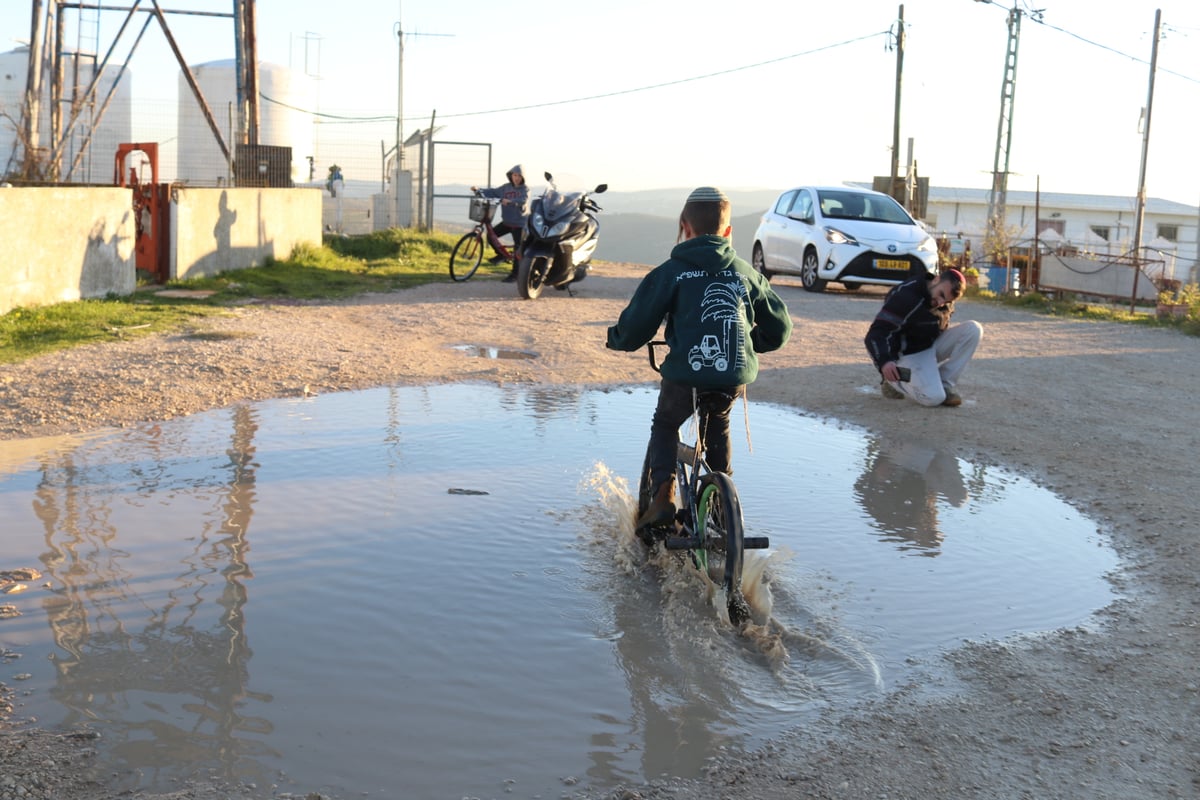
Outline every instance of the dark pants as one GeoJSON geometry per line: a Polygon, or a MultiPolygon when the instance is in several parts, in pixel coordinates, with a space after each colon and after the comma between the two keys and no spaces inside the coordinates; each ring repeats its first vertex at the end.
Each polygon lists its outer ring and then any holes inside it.
{"type": "MultiPolygon", "coordinates": [[[[498,239],[506,234],[511,234],[513,239],[514,244],[512,249],[514,260],[514,269],[516,264],[517,256],[519,252],[523,233],[523,226],[514,227],[510,226],[506,223],[502,222],[492,227],[498,239]]],[[[495,255],[500,255],[498,249],[495,255]]]]}
{"type": "MultiPolygon", "coordinates": [[[[656,409],[653,416],[647,455],[652,486],[654,490],[673,477],[679,442],[679,428],[693,413],[693,387],[663,379],[656,409]]],[[[736,399],[744,390],[744,386],[699,388],[697,401],[700,413],[699,432],[706,454],[706,460],[711,470],[731,474],[730,451],[730,413],[736,399]]]]}

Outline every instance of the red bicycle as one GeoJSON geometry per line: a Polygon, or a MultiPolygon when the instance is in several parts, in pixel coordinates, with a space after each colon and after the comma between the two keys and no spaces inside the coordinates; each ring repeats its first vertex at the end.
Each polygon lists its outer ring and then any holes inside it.
{"type": "Polygon", "coordinates": [[[477,191],[470,201],[469,217],[475,224],[473,230],[465,234],[454,247],[450,259],[449,269],[451,278],[458,282],[469,280],[475,273],[482,262],[486,242],[496,250],[503,262],[512,263],[513,255],[509,248],[500,241],[492,224],[494,210],[499,201],[484,197],[477,191]]]}

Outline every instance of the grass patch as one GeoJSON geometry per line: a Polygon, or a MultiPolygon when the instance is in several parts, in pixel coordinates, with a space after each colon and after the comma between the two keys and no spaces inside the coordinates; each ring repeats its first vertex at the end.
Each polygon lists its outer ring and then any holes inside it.
{"type": "Polygon", "coordinates": [[[1046,315],[1088,320],[1125,323],[1149,327],[1175,329],[1187,335],[1200,336],[1200,304],[1192,305],[1186,317],[1158,317],[1153,307],[1136,308],[1131,312],[1128,302],[1112,303],[1088,301],[1069,295],[1052,298],[1036,291],[1026,292],[1019,295],[998,293],[971,288],[967,295],[981,301],[994,302],[1046,315]]]}
{"type": "Polygon", "coordinates": [[[111,341],[177,329],[201,317],[224,313],[221,309],[190,304],[149,303],[117,298],[107,298],[72,302],[32,308],[17,308],[0,317],[0,363],[14,363],[45,353],[89,343],[111,341]]]}
{"type": "Polygon", "coordinates": [[[232,271],[207,278],[171,283],[169,287],[216,291],[208,302],[219,304],[249,298],[337,299],[369,292],[388,292],[436,281],[448,280],[448,260],[457,238],[445,233],[424,233],[403,229],[391,229],[355,237],[327,237],[323,247],[300,246],[284,261],[271,261],[260,267],[232,271]]]}
{"type": "MultiPolygon", "coordinates": [[[[171,282],[165,287],[143,285],[134,296],[75,301],[46,306],[14,309],[0,317],[0,363],[13,363],[46,353],[79,345],[189,328],[200,318],[228,313],[227,308],[254,299],[287,299],[310,300],[343,298],[370,292],[388,292],[448,279],[448,260],[458,235],[393,229],[355,237],[330,236],[322,247],[299,246],[287,260],[272,260],[262,266],[226,272],[211,277],[171,282]],[[207,297],[160,297],[152,291],[159,288],[213,292],[207,297]]],[[[193,337],[219,336],[196,331],[193,337]]]]}

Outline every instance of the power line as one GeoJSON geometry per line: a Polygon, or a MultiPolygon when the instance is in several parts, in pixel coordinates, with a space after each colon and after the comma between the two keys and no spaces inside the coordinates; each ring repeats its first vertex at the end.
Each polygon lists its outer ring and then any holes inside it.
{"type": "Polygon", "coordinates": [[[534,108],[546,108],[552,106],[565,106],[570,103],[579,103],[647,91],[724,76],[737,72],[742,72],[768,66],[807,55],[824,52],[881,36],[889,36],[893,34],[889,29],[868,34],[840,42],[789,55],[782,55],[777,59],[771,59],[715,72],[711,72],[697,76],[643,86],[639,86],[635,89],[623,89],[607,92],[601,95],[589,95],[585,97],[576,97],[569,100],[556,100],[544,103],[534,103],[530,106],[516,106],[509,108],[494,108],[485,112],[463,112],[456,114],[438,114],[438,119],[444,119],[450,116],[478,116],[484,114],[502,114],[510,112],[521,112],[534,108]]]}
{"type": "Polygon", "coordinates": [[[259,97],[268,103],[316,117],[342,122],[365,123],[386,121],[395,122],[395,115],[380,115],[367,117],[339,115],[321,112],[310,111],[265,95],[260,92],[259,97]]]}
{"type": "MultiPolygon", "coordinates": [[[[580,97],[505,108],[445,114],[438,113],[439,119],[486,115],[534,109],[589,101],[643,92],[712,78],[763,67],[802,57],[843,47],[880,36],[891,36],[891,29],[875,32],[840,42],[767,60],[700,75],[633,88],[580,97]]],[[[341,116],[307,111],[259,94],[264,100],[290,109],[341,122],[373,122],[396,119],[395,115],[364,117],[341,116]]],[[[426,115],[409,118],[414,120],[425,119],[426,115]]]]}
{"type": "MultiPolygon", "coordinates": [[[[1149,61],[1141,57],[1129,54],[1090,39],[1061,27],[1046,22],[1042,19],[1034,19],[1038,23],[1090,45],[1094,46],[1148,66],[1149,61]]],[[[1194,83],[1200,83],[1200,79],[1164,68],[1159,67],[1158,72],[1169,74],[1194,83]]]]}
{"type": "MultiPolygon", "coordinates": [[[[1113,54],[1148,66],[1150,62],[1138,55],[1129,54],[1103,43],[1081,35],[1072,30],[1068,30],[1059,25],[1046,22],[1044,8],[1028,8],[1027,1],[1024,10],[1019,10],[1032,21],[1070,37],[1113,54]]],[[[1195,83],[1200,83],[1200,79],[1172,70],[1166,70],[1160,65],[1158,71],[1195,83]]],[[[1195,30],[1200,30],[1182,25],[1163,25],[1166,29],[1174,31],[1195,30]]],[[[994,0],[975,0],[986,5],[1004,8],[994,0]]]]}

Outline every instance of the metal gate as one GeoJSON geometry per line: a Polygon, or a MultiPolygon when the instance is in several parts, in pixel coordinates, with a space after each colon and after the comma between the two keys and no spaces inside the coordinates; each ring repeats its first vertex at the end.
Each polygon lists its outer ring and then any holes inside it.
{"type": "Polygon", "coordinates": [[[439,220],[452,223],[468,221],[468,193],[465,187],[490,185],[493,164],[491,143],[471,142],[437,141],[430,139],[427,146],[422,140],[418,172],[418,225],[424,229],[434,229],[439,220]]]}

